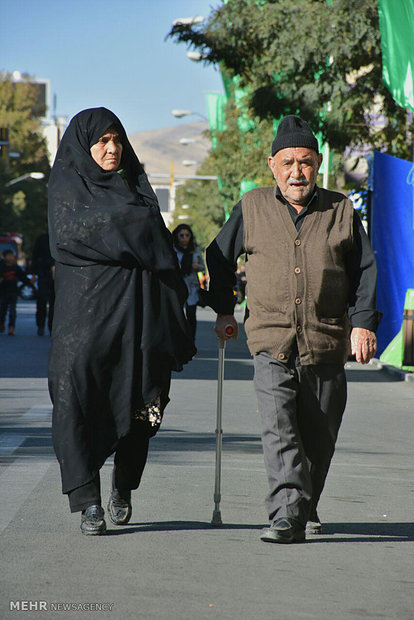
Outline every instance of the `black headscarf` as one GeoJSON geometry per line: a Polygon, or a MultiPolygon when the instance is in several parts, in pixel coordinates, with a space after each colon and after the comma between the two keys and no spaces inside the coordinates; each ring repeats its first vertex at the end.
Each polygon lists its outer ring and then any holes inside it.
{"type": "Polygon", "coordinates": [[[123,146],[121,162],[121,168],[126,172],[128,179],[136,188],[137,192],[153,204],[157,204],[157,199],[149,183],[143,168],[136,155],[128,139],[122,124],[116,115],[108,109],[102,107],[83,110],[72,119],[65,133],[58,150],[53,170],[53,177],[59,174],[60,164],[64,167],[66,175],[70,167],[83,178],[87,179],[101,188],[110,189],[114,186],[114,182],[118,176],[117,172],[106,172],[91,158],[90,149],[110,127],[116,128],[123,146]]]}
{"type": "Polygon", "coordinates": [[[50,241],[53,258],[63,263],[81,266],[93,261],[139,262],[141,266],[150,265],[152,270],[173,268],[173,256],[158,243],[159,229],[156,221],[161,217],[156,196],[117,116],[105,108],[91,108],[81,112],[72,119],[61,141],[49,181],[49,219],[50,241]],[[110,127],[115,127],[123,144],[121,166],[133,191],[127,186],[122,177],[117,171],[109,172],[103,170],[91,157],[90,149],[110,127]],[[134,246],[136,246],[136,235],[139,230],[145,235],[140,246],[140,257],[134,252],[130,256],[128,240],[132,230],[134,234],[134,246]],[[100,244],[99,231],[104,221],[113,231],[113,243],[100,244]],[[118,227],[122,228],[122,244],[116,231],[118,227]],[[157,254],[153,251],[158,246],[157,254]]]}

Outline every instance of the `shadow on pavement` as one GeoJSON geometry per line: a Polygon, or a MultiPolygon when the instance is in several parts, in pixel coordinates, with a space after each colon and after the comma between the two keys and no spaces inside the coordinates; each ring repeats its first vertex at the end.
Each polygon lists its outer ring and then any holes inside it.
{"type": "Polygon", "coordinates": [[[50,338],[46,336],[42,338],[35,335],[22,334],[17,331],[16,336],[11,337],[0,335],[1,365],[1,370],[0,374],[1,378],[46,378],[48,375],[48,360],[50,344],[50,338]]]}
{"type": "MultiPolygon", "coordinates": [[[[208,380],[217,381],[218,371],[218,362],[217,357],[204,355],[201,357],[199,355],[186,366],[181,373],[173,372],[171,377],[175,380],[183,379],[188,380],[208,380]]],[[[241,360],[230,359],[226,357],[225,364],[225,380],[239,380],[244,381],[253,379],[254,370],[252,361],[243,359],[241,360]]]]}
{"type": "MultiPolygon", "coordinates": [[[[164,457],[168,459],[168,455],[174,455],[192,452],[213,452],[215,448],[215,435],[213,431],[202,433],[187,432],[180,429],[161,429],[150,443],[150,452],[151,458],[164,457]]],[[[22,436],[22,441],[11,455],[0,455],[0,463],[10,463],[11,459],[19,458],[54,457],[54,453],[50,426],[46,427],[36,427],[0,426],[2,433],[6,433],[15,438],[22,436]]],[[[228,453],[256,454],[262,454],[260,435],[226,433],[223,437],[223,446],[228,453]]]]}
{"type": "Polygon", "coordinates": [[[205,521],[164,521],[166,522],[130,523],[122,529],[115,529],[107,530],[107,536],[142,532],[182,531],[227,530],[259,530],[263,528],[263,524],[229,524],[223,523],[220,527],[212,526],[210,522],[205,521]]]}
{"type": "MultiPolygon", "coordinates": [[[[364,542],[408,542],[414,540],[414,524],[410,523],[329,523],[324,525],[324,534],[307,536],[306,543],[341,543],[364,542]],[[336,536],[341,533],[343,537],[336,536]]],[[[157,532],[221,530],[235,531],[240,530],[261,530],[265,524],[251,524],[223,523],[219,528],[206,521],[159,521],[161,522],[131,523],[122,528],[109,529],[106,535],[113,536],[136,533],[157,532]]]]}
{"type": "MultiPolygon", "coordinates": [[[[173,437],[167,435],[171,433],[171,429],[167,429],[163,432],[162,427],[155,440],[150,443],[151,454],[164,453],[182,453],[188,451],[215,451],[215,436],[214,432],[200,433],[187,433],[181,430],[173,437]]],[[[261,440],[259,435],[241,434],[233,434],[225,432],[222,440],[227,452],[254,453],[262,454],[261,440]]]]}
{"type": "Polygon", "coordinates": [[[384,523],[379,522],[375,523],[329,523],[323,524],[323,534],[314,536],[308,539],[309,542],[402,542],[414,541],[414,523],[407,522],[405,523],[384,523]],[[337,533],[346,537],[340,538],[336,537],[337,533]],[[326,536],[332,536],[335,535],[335,538],[326,538],[326,536]]]}
{"type": "Polygon", "coordinates": [[[346,376],[348,382],[362,382],[360,383],[369,382],[402,382],[404,381],[403,377],[396,374],[392,374],[380,369],[377,369],[373,367],[366,367],[365,369],[359,368],[361,369],[346,369],[346,376]]]}

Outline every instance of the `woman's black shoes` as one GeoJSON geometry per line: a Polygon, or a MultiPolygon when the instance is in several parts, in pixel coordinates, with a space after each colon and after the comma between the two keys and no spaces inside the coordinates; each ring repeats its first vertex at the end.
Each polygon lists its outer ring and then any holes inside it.
{"type": "Polygon", "coordinates": [[[113,490],[110,497],[107,508],[109,517],[111,521],[114,525],[124,525],[128,523],[131,517],[132,511],[132,507],[130,501],[122,497],[117,490],[113,490]]]}
{"type": "Polygon", "coordinates": [[[80,529],[84,535],[100,535],[105,534],[106,530],[106,524],[104,518],[104,511],[101,506],[97,505],[93,505],[82,511],[80,529]]]}
{"type": "MultiPolygon", "coordinates": [[[[102,535],[106,533],[106,524],[104,518],[104,511],[102,507],[98,505],[92,505],[82,511],[80,529],[84,535],[102,535]]],[[[131,517],[132,511],[131,503],[119,495],[118,491],[113,490],[110,497],[108,505],[108,514],[112,523],[116,525],[124,525],[128,523],[131,517]]]]}

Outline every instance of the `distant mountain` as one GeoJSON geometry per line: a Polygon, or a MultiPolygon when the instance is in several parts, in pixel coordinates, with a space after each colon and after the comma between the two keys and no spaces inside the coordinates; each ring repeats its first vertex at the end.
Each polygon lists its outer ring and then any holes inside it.
{"type": "Polygon", "coordinates": [[[197,166],[186,166],[182,164],[183,159],[196,161],[198,165],[203,161],[211,147],[211,140],[202,135],[208,128],[207,123],[202,121],[190,123],[186,122],[178,126],[146,131],[136,132],[128,136],[131,143],[140,160],[145,166],[146,172],[150,174],[160,173],[171,174],[171,164],[174,163],[174,174],[192,174],[196,172],[197,166]],[[185,145],[180,143],[180,138],[193,139],[196,141],[185,145]]]}

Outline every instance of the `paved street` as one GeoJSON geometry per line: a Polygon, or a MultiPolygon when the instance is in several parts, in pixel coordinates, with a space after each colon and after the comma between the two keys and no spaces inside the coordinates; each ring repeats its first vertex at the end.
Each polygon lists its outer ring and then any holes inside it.
{"type": "MultiPolygon", "coordinates": [[[[51,409],[46,382],[49,338],[36,336],[33,302],[20,303],[15,338],[0,334],[0,530],[1,550],[0,619],[16,618],[18,609],[26,611],[22,618],[98,618],[152,620],[346,620],[355,619],[414,620],[414,385],[371,365],[348,364],[349,400],[334,459],[320,507],[325,533],[298,545],[271,545],[259,541],[260,530],[266,523],[264,504],[266,484],[259,434],[259,422],[252,382],[253,367],[243,338],[228,344],[223,404],[224,426],[222,493],[222,528],[212,528],[210,522],[213,510],[217,350],[212,311],[198,310],[198,355],[181,374],[174,374],[171,397],[162,428],[151,444],[149,460],[140,489],[133,496],[133,514],[129,526],[117,528],[108,522],[108,536],[87,538],[79,532],[80,517],[69,513],[66,497],[61,495],[59,472],[51,441],[51,409]]],[[[109,459],[101,472],[105,503],[109,492],[111,463],[109,459]]]]}

